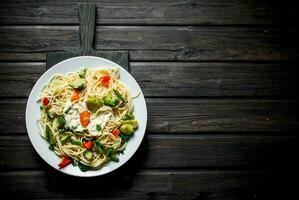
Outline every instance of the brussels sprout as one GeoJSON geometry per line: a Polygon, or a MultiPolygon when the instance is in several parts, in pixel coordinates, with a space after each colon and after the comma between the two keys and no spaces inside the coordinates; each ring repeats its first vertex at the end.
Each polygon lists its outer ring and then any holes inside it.
{"type": "Polygon", "coordinates": [[[112,97],[109,95],[105,97],[104,100],[104,104],[108,106],[112,107],[116,106],[119,101],[119,98],[115,97],[112,97]]]}
{"type": "Polygon", "coordinates": [[[135,119],[135,118],[132,112],[127,114],[121,119],[126,120],[131,120],[135,119]]]}
{"type": "Polygon", "coordinates": [[[129,125],[133,126],[134,129],[138,128],[138,121],[136,120],[127,120],[122,123],[124,124],[129,124],[129,125]]]}
{"type": "Polygon", "coordinates": [[[94,112],[100,108],[100,106],[101,108],[103,104],[102,102],[99,98],[95,97],[88,97],[88,98],[85,103],[86,103],[86,105],[88,109],[89,110],[93,112],[94,112]]]}
{"type": "Polygon", "coordinates": [[[134,131],[134,127],[132,125],[128,124],[124,124],[120,126],[120,131],[125,134],[129,135],[133,133],[134,131]]]}

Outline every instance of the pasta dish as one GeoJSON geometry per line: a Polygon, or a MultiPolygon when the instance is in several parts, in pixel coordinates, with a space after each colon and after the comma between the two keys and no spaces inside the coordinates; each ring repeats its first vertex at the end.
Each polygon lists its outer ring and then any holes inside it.
{"type": "Polygon", "coordinates": [[[62,159],[58,164],[59,168],[63,168],[70,164],[77,166],[83,171],[94,169],[99,169],[111,161],[118,162],[120,153],[124,151],[128,141],[138,127],[138,123],[133,114],[133,99],[125,85],[120,80],[119,68],[112,69],[100,68],[96,69],[84,68],[77,71],[69,73],[65,75],[61,74],[54,75],[49,82],[42,90],[39,98],[41,114],[38,123],[41,135],[49,144],[49,149],[62,159]]]}

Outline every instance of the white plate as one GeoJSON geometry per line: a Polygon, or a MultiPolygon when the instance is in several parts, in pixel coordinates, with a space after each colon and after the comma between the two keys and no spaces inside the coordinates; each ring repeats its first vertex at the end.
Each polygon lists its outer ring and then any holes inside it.
{"type": "Polygon", "coordinates": [[[27,103],[26,112],[26,126],[29,137],[33,146],[39,155],[50,165],[54,168],[62,172],[70,175],[84,177],[99,176],[110,172],[118,168],[129,160],[137,150],[141,143],[145,133],[147,121],[147,110],[144,96],[136,80],[125,70],[117,64],[104,58],[88,56],[81,56],[65,60],[55,65],[45,72],[39,79],[34,86],[31,92],[27,103]],[[134,104],[134,114],[139,123],[139,127],[135,132],[133,137],[131,137],[123,154],[119,154],[119,162],[110,162],[105,166],[98,170],[92,170],[85,172],[83,172],[77,167],[70,165],[62,169],[58,169],[59,158],[53,152],[48,149],[49,144],[40,136],[38,127],[36,123],[40,116],[40,104],[36,102],[37,99],[41,91],[43,86],[49,82],[52,76],[58,73],[65,74],[69,72],[78,70],[83,67],[94,68],[109,68],[120,67],[120,79],[128,89],[132,96],[136,96],[140,91],[141,93],[137,98],[133,100],[134,104]]]}

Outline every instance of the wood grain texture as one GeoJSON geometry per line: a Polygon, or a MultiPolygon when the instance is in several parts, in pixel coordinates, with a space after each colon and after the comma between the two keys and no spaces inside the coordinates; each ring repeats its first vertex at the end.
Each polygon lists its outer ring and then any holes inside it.
{"type": "MultiPolygon", "coordinates": [[[[96,28],[95,49],[102,50],[129,50],[130,61],[176,61],[180,60],[187,61],[202,61],[206,60],[221,61],[244,61],[249,60],[254,61],[295,60],[298,56],[296,30],[285,28],[276,28],[236,27],[218,27],[170,26],[101,26],[96,28]]],[[[0,50],[2,58],[0,60],[6,60],[5,51],[9,54],[13,52],[18,53],[37,53],[42,56],[41,52],[64,51],[74,51],[79,49],[78,27],[74,26],[3,26],[0,30],[0,50]]]]}
{"type": "Polygon", "coordinates": [[[281,96],[285,98],[292,96],[297,96],[297,87],[299,79],[299,74],[297,73],[297,66],[290,64],[268,64],[246,63],[194,63],[190,62],[186,63],[172,62],[132,62],[130,65],[131,73],[138,82],[146,96],[165,97],[174,96],[209,97],[238,97],[281,96]]]}
{"type": "MultiPolygon", "coordinates": [[[[294,98],[298,97],[298,88],[299,76],[296,65],[285,63],[281,64],[235,63],[210,63],[150,62],[131,62],[130,67],[131,73],[141,87],[146,97],[273,97],[294,98]]],[[[19,63],[9,63],[0,63],[0,97],[27,97],[37,79],[45,72],[45,64],[41,62],[19,63]]],[[[103,52],[99,51],[97,55],[111,60],[119,64],[128,71],[128,55],[121,52],[103,52]]],[[[48,58],[47,65],[51,66],[59,62],[56,55],[62,55],[61,60],[71,57],[79,54],[49,53],[48,58]],[[53,60],[49,56],[54,54],[53,60]]]]}
{"type": "Polygon", "coordinates": [[[19,52],[21,53],[11,52],[0,52],[0,61],[10,61],[14,62],[27,61],[36,61],[34,62],[41,61],[46,61],[46,54],[45,52],[35,53],[26,53],[19,52]]]}
{"type": "Polygon", "coordinates": [[[151,171],[138,171],[134,176],[134,179],[124,182],[111,180],[111,178],[120,178],[113,176],[100,177],[88,179],[90,184],[82,184],[86,179],[72,177],[61,174],[56,174],[49,172],[38,171],[12,172],[1,173],[0,192],[6,194],[10,194],[10,197],[19,198],[42,199],[50,198],[51,199],[80,199],[84,198],[93,199],[150,199],[208,199],[250,199],[255,196],[265,195],[267,191],[276,184],[271,183],[271,172],[263,172],[265,173],[242,171],[238,172],[234,171],[229,171],[225,172],[217,171],[151,171]],[[64,187],[71,182],[73,187],[64,187]],[[82,190],[88,190],[88,193],[82,193],[82,190]],[[31,186],[38,184],[38,187],[31,186]]]}
{"type": "Polygon", "coordinates": [[[150,132],[169,133],[177,133],[181,132],[185,133],[200,132],[234,132],[243,131],[247,132],[262,131],[279,131],[296,130],[298,127],[298,114],[299,105],[297,101],[273,100],[241,100],[219,99],[208,99],[204,100],[196,99],[189,100],[179,99],[146,99],[147,102],[149,118],[147,127],[150,132]]]}
{"type": "Polygon", "coordinates": [[[165,0],[161,1],[153,0],[149,1],[143,0],[131,1],[127,0],[123,1],[97,0],[89,1],[67,0],[54,2],[49,0],[39,1],[29,1],[15,0],[15,1],[0,2],[0,24],[78,24],[78,20],[77,15],[79,2],[91,2],[96,4],[98,12],[97,19],[97,24],[130,24],[147,25],[151,24],[168,25],[211,25],[215,24],[219,25],[236,24],[256,25],[263,24],[291,24],[296,17],[296,6],[295,2],[288,0],[283,2],[262,0],[247,1],[231,0],[222,1],[212,0],[165,0]]]}
{"type": "Polygon", "coordinates": [[[36,82],[39,78],[46,70],[46,64],[44,63],[35,62],[33,63],[0,63],[0,80],[1,84],[0,89],[0,97],[10,97],[14,96],[19,97],[27,96],[28,97],[31,90],[36,82]]]}
{"type": "Polygon", "coordinates": [[[128,51],[94,51],[93,45],[95,26],[96,8],[95,4],[79,3],[79,29],[80,45],[80,49],[79,53],[77,52],[51,52],[47,53],[47,69],[60,62],[67,59],[78,56],[97,56],[102,57],[115,62],[124,68],[129,72],[128,59],[128,51]]]}
{"type": "MultiPolygon", "coordinates": [[[[118,64],[122,67],[128,71],[129,71],[128,54],[128,52],[126,51],[91,51],[93,52],[88,55],[91,56],[95,56],[104,58],[112,61],[118,64]]],[[[69,52],[49,52],[51,53],[47,53],[46,60],[47,60],[46,64],[46,68],[48,69],[58,63],[64,60],[74,57],[78,56],[82,56],[84,54],[79,53],[69,52]]]]}
{"type": "MultiPolygon", "coordinates": [[[[298,127],[298,117],[299,103],[294,100],[250,100],[208,99],[204,100],[198,99],[169,99],[149,98],[146,99],[148,110],[148,118],[147,131],[151,133],[187,133],[210,132],[225,132],[229,131],[233,132],[246,131],[244,132],[283,131],[295,131],[298,127]]],[[[10,100],[0,100],[0,129],[1,133],[26,133],[25,122],[25,114],[26,100],[18,100],[10,99],[10,100]]]]}
{"type": "MultiPolygon", "coordinates": [[[[262,136],[256,135],[246,136],[241,134],[237,135],[177,135],[173,136],[157,135],[147,135],[145,140],[140,148],[139,152],[133,158],[129,165],[137,166],[140,168],[153,169],[166,168],[164,169],[185,168],[224,169],[266,169],[268,170],[289,168],[290,169],[295,169],[296,163],[296,151],[299,144],[299,138],[295,136],[262,136]]],[[[38,169],[42,168],[46,165],[36,153],[31,144],[27,136],[0,136],[0,154],[1,158],[0,165],[0,169],[38,169]],[[15,162],[10,162],[12,160],[15,162]]]]}
{"type": "Polygon", "coordinates": [[[79,24],[80,42],[80,54],[85,55],[90,55],[93,50],[92,46],[93,44],[95,26],[96,6],[93,4],[87,4],[81,3],[83,4],[79,4],[79,20],[80,26],[79,24]]]}
{"type": "Polygon", "coordinates": [[[179,199],[207,200],[224,199],[299,199],[297,183],[299,176],[298,154],[299,138],[297,132],[299,126],[298,75],[297,71],[298,51],[297,26],[295,22],[298,17],[296,1],[242,0],[85,0],[79,2],[95,3],[97,8],[94,48],[99,51],[101,56],[113,59],[116,54],[109,54],[108,51],[128,51],[130,63],[128,68],[141,86],[145,94],[148,108],[148,124],[145,138],[135,155],[123,166],[111,174],[100,177],[85,179],[68,176],[53,169],[38,156],[31,144],[26,132],[25,121],[25,108],[28,95],[36,80],[45,72],[47,55],[61,55],[67,52],[80,52],[78,5],[79,0],[45,0],[41,1],[29,0],[0,1],[0,181],[0,191],[3,197],[8,196],[13,199],[146,199],[150,200],[179,199]]]}

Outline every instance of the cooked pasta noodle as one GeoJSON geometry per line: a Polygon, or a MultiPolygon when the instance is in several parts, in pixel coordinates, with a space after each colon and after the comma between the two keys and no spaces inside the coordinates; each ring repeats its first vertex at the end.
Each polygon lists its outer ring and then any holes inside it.
{"type": "Polygon", "coordinates": [[[50,144],[49,149],[53,150],[57,156],[62,158],[60,168],[64,167],[71,162],[78,165],[82,171],[92,168],[99,168],[111,160],[118,162],[117,155],[125,149],[128,140],[138,126],[133,114],[133,99],[128,90],[120,80],[119,69],[107,69],[103,68],[95,69],[90,68],[64,74],[58,74],[54,75],[47,85],[45,85],[38,100],[41,102],[41,114],[39,122],[42,130],[41,134],[50,144]]]}

